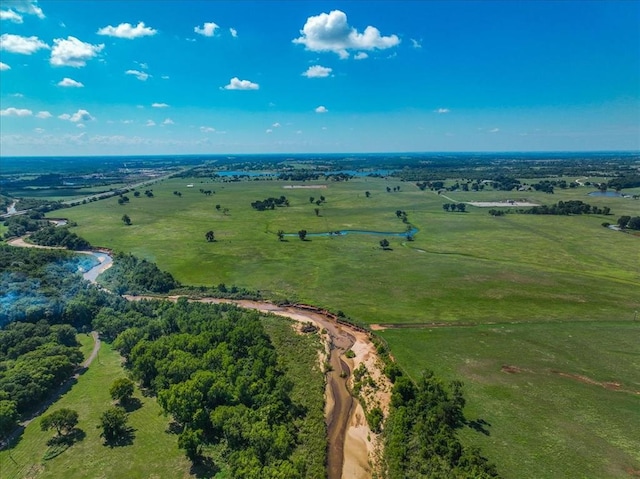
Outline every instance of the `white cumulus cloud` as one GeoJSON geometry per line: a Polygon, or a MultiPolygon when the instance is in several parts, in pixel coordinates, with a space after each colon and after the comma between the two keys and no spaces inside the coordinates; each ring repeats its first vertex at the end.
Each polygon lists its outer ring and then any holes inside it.
{"type": "Polygon", "coordinates": [[[162,124],[165,125],[173,125],[174,123],[174,121],[169,118],[168,118],[164,120],[162,124]]]}
{"type": "Polygon", "coordinates": [[[322,66],[318,65],[314,65],[309,67],[306,71],[301,74],[308,78],[321,78],[328,77],[331,72],[332,72],[332,68],[322,66]]]}
{"type": "Polygon", "coordinates": [[[201,35],[205,36],[210,37],[214,36],[215,32],[215,30],[219,28],[219,27],[216,23],[212,22],[205,22],[202,27],[198,26],[194,27],[194,32],[201,35]]]}
{"type": "Polygon", "coordinates": [[[273,124],[272,125],[273,128],[277,128],[281,127],[281,124],[278,122],[276,122],[273,124]]]}
{"type": "Polygon", "coordinates": [[[10,21],[14,23],[21,24],[23,23],[23,16],[14,11],[10,9],[8,10],[0,10],[0,20],[6,20],[10,21]]]}
{"type": "Polygon", "coordinates": [[[76,113],[70,114],[62,114],[58,116],[59,119],[66,120],[76,123],[81,122],[91,121],[96,119],[87,111],[83,109],[79,109],[76,113]]]}
{"type": "Polygon", "coordinates": [[[237,77],[233,77],[227,85],[222,88],[229,90],[259,90],[259,84],[252,82],[248,80],[241,80],[237,77]]]}
{"type": "Polygon", "coordinates": [[[148,120],[145,126],[150,127],[152,127],[156,125],[156,123],[152,120],[148,120]]]}
{"type": "Polygon", "coordinates": [[[66,39],[54,39],[54,46],[51,52],[50,65],[57,66],[84,67],[87,61],[95,57],[104,48],[104,44],[95,45],[82,41],[77,38],[69,35],[66,39]]]}
{"type": "Polygon", "coordinates": [[[328,111],[328,109],[324,106],[321,105],[316,108],[315,107],[315,112],[318,113],[327,113],[328,111]]]}
{"type": "Polygon", "coordinates": [[[38,118],[43,119],[47,119],[52,117],[52,115],[50,112],[46,111],[39,111],[35,116],[38,118]]]}
{"type": "Polygon", "coordinates": [[[152,106],[154,108],[168,108],[169,106],[169,105],[165,103],[161,103],[155,102],[157,103],[152,103],[151,107],[152,106]]]}
{"type": "Polygon", "coordinates": [[[273,131],[272,129],[268,129],[264,132],[268,134],[273,132],[273,131]]]}
{"type": "Polygon", "coordinates": [[[202,126],[199,128],[201,132],[206,133],[211,133],[216,131],[215,128],[204,126],[202,126]]]}
{"type": "Polygon", "coordinates": [[[489,133],[496,133],[500,131],[500,129],[498,128],[494,128],[490,130],[489,129],[489,133]]]}
{"type": "Polygon", "coordinates": [[[67,77],[65,77],[64,79],[57,83],[58,86],[65,87],[71,87],[80,88],[84,87],[84,84],[82,83],[67,77]]]}
{"type": "Polygon", "coordinates": [[[438,108],[438,109],[434,111],[439,114],[445,114],[450,112],[451,111],[447,108],[438,108]]]}
{"type": "Polygon", "coordinates": [[[144,22],[140,21],[135,27],[129,23],[122,23],[115,27],[110,25],[99,29],[97,32],[98,35],[104,35],[127,39],[133,39],[146,36],[152,36],[156,34],[158,30],[145,26],[144,22]]]}
{"type": "Polygon", "coordinates": [[[411,39],[412,45],[413,48],[418,49],[422,48],[422,46],[421,41],[419,41],[415,39],[411,39]]]}
{"type": "Polygon", "coordinates": [[[11,107],[1,110],[0,111],[0,116],[17,116],[19,117],[30,116],[32,115],[32,111],[27,109],[19,109],[12,107],[11,107]]]}
{"type": "Polygon", "coordinates": [[[4,33],[0,37],[0,50],[5,50],[14,53],[29,55],[40,49],[48,49],[49,47],[46,43],[42,42],[39,38],[35,36],[25,37],[18,35],[4,33]]]}
{"type": "Polygon", "coordinates": [[[370,56],[365,52],[358,52],[354,57],[355,60],[363,60],[368,58],[370,56]]]}
{"type": "Polygon", "coordinates": [[[300,33],[300,37],[292,41],[297,44],[303,44],[309,50],[317,52],[324,52],[328,51],[336,53],[343,59],[349,58],[349,50],[364,50],[387,49],[397,45],[401,42],[397,35],[382,36],[377,28],[368,25],[362,33],[349,25],[346,14],[338,9],[331,12],[309,17],[300,33]]]}
{"type": "Polygon", "coordinates": [[[9,65],[2,62],[0,62],[0,71],[4,71],[12,69],[11,68],[9,65]]]}
{"type": "Polygon", "coordinates": [[[233,28],[229,28],[230,34],[233,36],[231,37],[237,38],[238,34],[237,30],[233,28]]]}
{"type": "Polygon", "coordinates": [[[146,81],[149,77],[150,76],[148,73],[136,70],[128,70],[124,73],[127,75],[134,75],[138,80],[142,81],[146,81]]]}

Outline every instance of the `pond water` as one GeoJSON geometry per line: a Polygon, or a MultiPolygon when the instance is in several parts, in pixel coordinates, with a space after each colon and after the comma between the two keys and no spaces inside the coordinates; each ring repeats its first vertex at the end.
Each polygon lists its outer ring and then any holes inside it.
{"type": "MultiPolygon", "coordinates": [[[[311,233],[307,233],[306,237],[335,237],[344,236],[350,234],[362,234],[382,236],[403,237],[414,236],[419,230],[415,227],[410,230],[403,232],[385,232],[365,230],[340,230],[331,232],[311,233]]],[[[298,233],[286,233],[285,236],[298,236],[298,233]]]]}
{"type": "Polygon", "coordinates": [[[596,191],[588,193],[588,196],[601,197],[621,197],[625,196],[621,193],[620,193],[613,191],[596,191]]]}

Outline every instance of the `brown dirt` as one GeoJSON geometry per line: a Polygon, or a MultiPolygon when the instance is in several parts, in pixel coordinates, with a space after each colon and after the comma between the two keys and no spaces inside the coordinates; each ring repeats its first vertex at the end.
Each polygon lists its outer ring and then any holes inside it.
{"type": "Polygon", "coordinates": [[[637,395],[640,395],[640,391],[632,390],[624,388],[622,384],[618,382],[612,381],[598,381],[583,375],[561,372],[563,371],[551,370],[551,372],[560,376],[576,380],[585,384],[593,385],[601,387],[609,390],[629,393],[637,395]]]}

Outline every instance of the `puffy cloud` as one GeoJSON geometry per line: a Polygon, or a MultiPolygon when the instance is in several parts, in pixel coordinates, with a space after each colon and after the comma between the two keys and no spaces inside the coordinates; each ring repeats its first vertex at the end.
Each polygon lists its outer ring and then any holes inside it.
{"type": "Polygon", "coordinates": [[[316,108],[315,107],[315,112],[318,113],[327,113],[328,111],[328,109],[324,106],[321,105],[316,108]]]}
{"type": "Polygon", "coordinates": [[[322,66],[318,65],[315,65],[308,68],[302,75],[308,78],[321,78],[328,77],[331,72],[332,72],[332,68],[322,66]]]}
{"type": "Polygon", "coordinates": [[[83,83],[79,82],[67,77],[64,78],[64,79],[57,83],[58,86],[65,87],[71,87],[80,88],[84,87],[83,83]]]}
{"type": "Polygon", "coordinates": [[[219,28],[219,26],[213,22],[205,22],[202,27],[198,26],[194,27],[194,32],[204,36],[210,37],[214,36],[215,32],[215,30],[219,28]]]}
{"type": "Polygon", "coordinates": [[[237,38],[238,34],[236,29],[232,28],[229,28],[230,34],[233,36],[231,37],[237,38]]]}
{"type": "Polygon", "coordinates": [[[85,125],[81,123],[79,123],[75,126],[78,128],[84,129],[85,127],[85,125]]]}
{"type": "Polygon", "coordinates": [[[151,107],[152,106],[154,108],[168,108],[169,106],[169,105],[165,103],[161,103],[155,102],[157,103],[152,103],[151,107]]]}
{"type": "Polygon", "coordinates": [[[163,75],[160,77],[164,80],[169,80],[170,78],[170,76],[168,75],[163,75]]]}
{"type": "Polygon", "coordinates": [[[0,50],[5,50],[14,53],[29,55],[43,48],[48,49],[49,47],[46,43],[42,42],[37,36],[25,37],[18,35],[4,33],[0,37],[0,50]]]}
{"type": "Polygon", "coordinates": [[[50,112],[46,111],[39,111],[36,115],[37,118],[43,119],[47,119],[52,117],[52,115],[50,112]]]}
{"type": "Polygon", "coordinates": [[[9,65],[2,62],[0,62],[0,71],[4,71],[12,69],[11,68],[9,65]]]}
{"type": "Polygon", "coordinates": [[[259,90],[259,84],[252,82],[248,80],[241,80],[237,77],[235,77],[230,80],[229,84],[223,87],[224,89],[229,90],[259,90]]]}
{"type": "Polygon", "coordinates": [[[382,36],[377,28],[368,25],[362,34],[348,24],[346,14],[338,9],[331,12],[309,17],[300,33],[301,37],[292,40],[297,44],[303,44],[309,50],[319,52],[332,51],[344,59],[349,58],[349,49],[366,50],[385,49],[393,47],[401,43],[397,35],[382,36]]]}
{"type": "Polygon", "coordinates": [[[173,125],[174,123],[174,121],[169,118],[168,118],[163,121],[162,125],[173,125]]]}
{"type": "Polygon", "coordinates": [[[45,16],[41,8],[37,6],[37,0],[4,0],[1,5],[8,10],[0,10],[0,20],[8,20],[19,24],[23,23],[23,16],[19,14],[35,15],[42,20],[45,16]]]}
{"type": "Polygon", "coordinates": [[[1,110],[0,111],[0,116],[17,116],[19,117],[30,116],[32,115],[32,111],[27,109],[19,109],[12,107],[11,107],[1,110]]]}
{"type": "Polygon", "coordinates": [[[104,48],[104,44],[95,45],[84,42],[72,36],[68,36],[67,39],[54,39],[54,46],[51,52],[50,64],[54,66],[62,66],[81,67],[85,66],[87,61],[96,56],[104,48]]]}
{"type": "Polygon", "coordinates": [[[415,39],[411,39],[412,45],[413,48],[418,49],[422,48],[422,46],[421,42],[415,39]]]}
{"type": "Polygon", "coordinates": [[[81,122],[91,121],[96,119],[87,111],[83,109],[79,109],[76,113],[72,114],[62,114],[58,116],[59,119],[66,120],[76,123],[81,122]]]}
{"type": "Polygon", "coordinates": [[[199,128],[201,132],[206,133],[211,133],[216,131],[215,128],[204,126],[202,126],[199,128]]]}
{"type": "Polygon", "coordinates": [[[142,81],[146,81],[149,77],[150,76],[148,73],[136,70],[128,70],[124,73],[127,75],[134,75],[138,80],[142,81]]]}
{"type": "Polygon", "coordinates": [[[273,124],[272,125],[273,128],[277,128],[281,127],[281,124],[278,122],[276,122],[273,124]]]}
{"type": "Polygon", "coordinates": [[[98,35],[104,35],[127,39],[133,39],[146,36],[154,36],[158,31],[150,27],[146,27],[144,22],[140,22],[134,27],[129,23],[122,23],[115,27],[110,25],[99,29],[97,32],[98,35]]]}
{"type": "Polygon", "coordinates": [[[361,60],[366,59],[370,56],[365,52],[358,52],[354,57],[355,60],[361,60]]]}
{"type": "Polygon", "coordinates": [[[150,127],[152,127],[156,125],[156,123],[152,120],[148,120],[145,126],[150,127]]]}
{"type": "Polygon", "coordinates": [[[451,111],[447,108],[438,108],[438,109],[434,111],[439,114],[445,114],[450,112],[451,111]]]}
{"type": "Polygon", "coordinates": [[[494,128],[490,130],[489,129],[489,133],[496,133],[500,131],[500,129],[498,128],[494,128]]]}
{"type": "Polygon", "coordinates": [[[10,9],[8,10],[0,10],[0,20],[6,20],[11,21],[18,24],[22,24],[23,22],[23,16],[10,9]]]}
{"type": "Polygon", "coordinates": [[[273,131],[272,129],[268,129],[264,132],[268,134],[273,132],[273,131]]]}

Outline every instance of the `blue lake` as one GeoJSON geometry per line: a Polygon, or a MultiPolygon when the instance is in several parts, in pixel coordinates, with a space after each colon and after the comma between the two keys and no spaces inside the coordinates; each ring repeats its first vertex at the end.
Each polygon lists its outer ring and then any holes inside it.
{"type": "Polygon", "coordinates": [[[613,191],[604,191],[606,192],[599,191],[596,191],[588,193],[588,196],[601,197],[622,197],[625,196],[621,193],[620,193],[613,191]]]}

